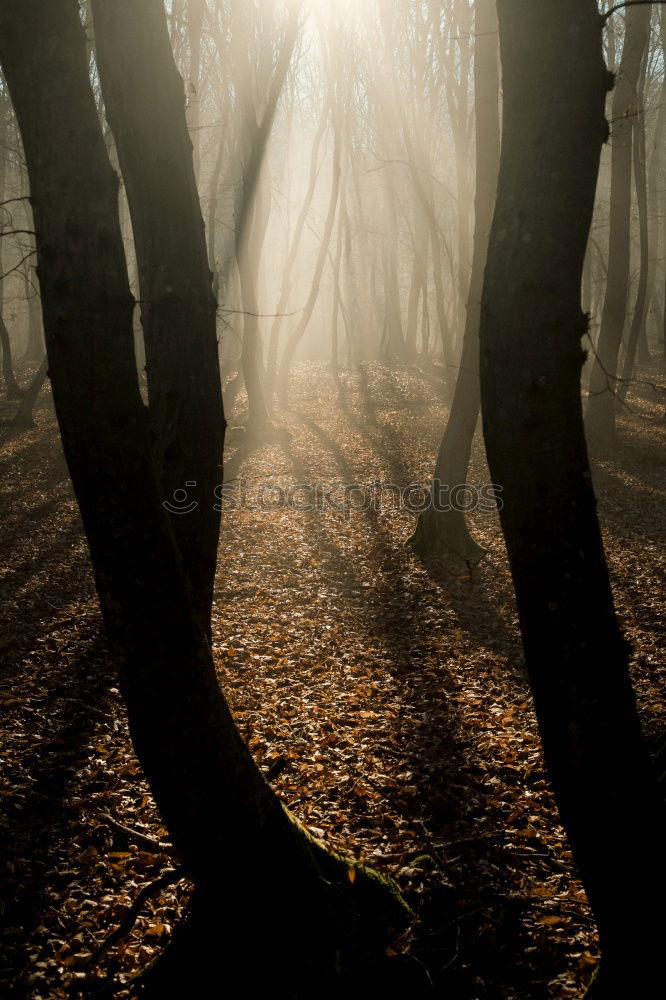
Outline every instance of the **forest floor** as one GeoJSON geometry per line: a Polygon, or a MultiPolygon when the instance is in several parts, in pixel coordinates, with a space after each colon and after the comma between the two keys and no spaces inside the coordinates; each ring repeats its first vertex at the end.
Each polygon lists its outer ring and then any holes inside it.
{"type": "MultiPolygon", "coordinates": [[[[259,448],[244,444],[242,431],[231,431],[227,477],[236,483],[225,503],[213,627],[220,679],[244,737],[282,799],[317,836],[395,877],[420,918],[409,953],[427,968],[439,996],[460,1000],[538,1000],[579,997],[596,963],[595,933],[584,894],[576,880],[544,771],[522,660],[510,579],[496,513],[474,512],[469,521],[488,554],[471,574],[464,564],[425,566],[406,544],[415,524],[411,512],[386,500],[363,511],[358,490],[343,502],[345,485],[361,486],[427,484],[446,417],[438,378],[407,367],[388,369],[374,363],[341,375],[338,391],[323,365],[308,364],[293,374],[291,409],[277,415],[274,434],[259,448]]],[[[52,413],[42,405],[36,429],[17,438],[3,428],[0,450],[0,702],[3,712],[0,837],[4,916],[0,940],[0,996],[37,999],[89,996],[111,975],[126,980],[164,945],[190,892],[186,881],[147,901],[131,934],[96,959],[96,950],[140,891],[171,866],[170,856],[122,831],[118,823],[157,839],[164,836],[131,748],[123,706],[105,647],[89,561],[52,413]]],[[[659,408],[646,391],[620,418],[622,443],[614,459],[595,464],[595,478],[618,611],[634,648],[633,669],[641,712],[651,741],[664,731],[664,536],[666,503],[666,428],[655,423],[659,408]]],[[[479,439],[468,482],[478,488],[489,481],[479,439]]]]}

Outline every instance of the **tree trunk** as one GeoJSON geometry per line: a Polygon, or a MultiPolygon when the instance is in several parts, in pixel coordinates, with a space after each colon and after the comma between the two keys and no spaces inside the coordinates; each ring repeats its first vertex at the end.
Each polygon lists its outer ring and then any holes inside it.
{"type": "Polygon", "coordinates": [[[155,439],[155,455],[165,501],[174,506],[172,527],[202,621],[210,621],[220,517],[214,504],[215,490],[221,484],[224,425],[216,331],[216,304],[212,290],[205,235],[185,117],[183,82],[173,61],[162,0],[119,0],[113,4],[93,0],[98,65],[108,120],[114,133],[131,214],[138,262],[151,426],[155,439]],[[178,500],[185,494],[198,507],[184,515],[178,500]]]}
{"type": "Polygon", "coordinates": [[[452,509],[446,489],[466,483],[471,452],[480,407],[479,366],[479,329],[482,285],[497,185],[500,149],[499,110],[499,79],[496,0],[479,0],[476,5],[475,90],[476,128],[476,188],[473,262],[461,361],[450,415],[438,455],[431,495],[431,506],[420,516],[412,542],[419,555],[441,558],[454,553],[467,561],[478,560],[484,551],[470,535],[463,511],[452,509]]]}
{"type": "Polygon", "coordinates": [[[268,411],[262,377],[262,341],[258,313],[258,303],[256,287],[261,249],[266,229],[266,212],[261,209],[264,192],[261,182],[256,186],[251,220],[248,224],[244,238],[237,242],[237,260],[242,304],[244,312],[241,363],[248,401],[247,430],[251,433],[259,435],[264,432],[268,421],[268,411]]]}
{"type": "Polygon", "coordinates": [[[341,310],[341,278],[343,243],[343,221],[344,213],[340,211],[338,220],[336,253],[333,267],[334,275],[334,283],[331,322],[331,369],[336,383],[338,378],[339,360],[339,318],[341,310]]]}
{"type": "MultiPolygon", "coordinates": [[[[299,6],[290,7],[289,19],[270,81],[268,64],[263,84],[270,83],[259,122],[257,106],[253,96],[254,89],[250,42],[240,6],[233,7],[234,43],[239,49],[238,87],[242,122],[240,141],[241,179],[236,191],[234,246],[244,307],[247,313],[256,313],[256,286],[259,257],[268,223],[268,211],[261,211],[261,171],[277,107],[299,32],[299,6]]],[[[248,398],[248,428],[261,433],[268,420],[268,411],[261,375],[262,362],[259,324],[256,316],[246,315],[245,320],[241,362],[248,398]]],[[[224,58],[223,44],[218,37],[217,43],[220,57],[224,58]]],[[[225,262],[225,288],[227,269],[232,260],[225,262]]],[[[267,65],[272,54],[264,56],[267,65]]]]}
{"type": "Polygon", "coordinates": [[[382,243],[383,307],[384,311],[381,350],[384,360],[391,362],[404,359],[405,353],[401,309],[401,302],[398,273],[398,257],[399,247],[397,217],[397,203],[391,165],[387,165],[383,172],[383,210],[382,215],[387,231],[382,243]]]}
{"type": "Polygon", "coordinates": [[[24,393],[18,410],[12,421],[12,426],[19,431],[31,429],[35,426],[33,411],[38,396],[48,376],[48,360],[45,354],[29,385],[24,393]]]}
{"type": "Polygon", "coordinates": [[[617,391],[619,400],[625,400],[633,370],[640,338],[646,336],[645,322],[647,309],[649,254],[647,184],[645,150],[646,141],[644,111],[644,79],[640,91],[640,112],[634,126],[633,157],[633,170],[639,221],[640,263],[639,277],[633,316],[627,340],[621,380],[617,391]]]}
{"type": "MultiPolygon", "coordinates": [[[[661,291],[657,292],[656,287],[657,264],[666,247],[666,214],[662,210],[662,193],[661,188],[664,138],[666,130],[666,74],[663,75],[658,111],[653,136],[653,145],[648,174],[648,189],[649,207],[652,213],[649,229],[649,262],[647,300],[647,312],[652,312],[658,338],[662,335],[663,319],[659,301],[661,291]]],[[[666,58],[666,18],[661,5],[656,8],[656,16],[659,21],[660,44],[662,61],[666,58]]],[[[642,358],[639,353],[640,362],[650,364],[651,357],[642,358]]],[[[649,349],[646,336],[645,343],[649,356],[649,349]]]]}
{"type": "Polygon", "coordinates": [[[653,995],[655,977],[660,978],[664,916],[649,904],[664,897],[664,836],[654,777],[642,737],[627,667],[629,649],[619,630],[609,583],[584,438],[580,392],[581,340],[587,325],[580,306],[581,274],[592,215],[601,146],[607,135],[603,103],[611,82],[602,59],[601,22],[595,0],[498,0],[504,100],[503,139],[497,201],[484,284],[480,338],[482,413],[492,482],[503,486],[502,525],[511,565],[525,653],[546,760],[562,818],[600,933],[604,961],[591,995],[601,998],[653,995]]]}
{"type": "MultiPolygon", "coordinates": [[[[413,239],[414,257],[407,313],[406,344],[407,356],[413,358],[417,353],[417,339],[419,323],[419,305],[422,297],[425,293],[424,289],[427,272],[428,248],[428,231],[422,208],[417,202],[414,211],[414,220],[413,239]]],[[[424,301],[424,310],[428,307],[424,301]]]]}
{"type": "Polygon", "coordinates": [[[385,951],[389,928],[404,919],[404,907],[375,876],[345,860],[329,855],[295,823],[268,786],[238,734],[218,684],[210,647],[165,512],[154,466],[151,432],[139,391],[134,352],[131,298],[118,215],[118,182],[108,160],[85,62],[85,41],[76,0],[6,0],[0,7],[0,56],[20,126],[31,183],[50,374],[66,458],[88,538],[104,620],[119,670],[134,746],[180,858],[197,885],[192,934],[180,936],[195,952],[186,970],[172,963],[151,994],[161,998],[208,994],[213,975],[220,979],[220,948],[225,948],[224,976],[246,976],[253,955],[252,982],[261,992],[320,994],[320,977],[329,982],[372,948],[376,957],[385,951]]]}
{"type": "MultiPolygon", "coordinates": [[[[39,291],[30,275],[31,268],[25,266],[24,279],[25,299],[28,311],[28,339],[25,353],[22,359],[25,362],[37,362],[44,352],[41,313],[41,306],[39,298],[39,291]]],[[[34,228],[31,214],[30,223],[30,228],[34,228]]],[[[35,274],[34,282],[38,279],[35,274]]]]}
{"type": "Polygon", "coordinates": [[[222,133],[219,138],[215,162],[211,176],[209,194],[208,223],[207,233],[208,239],[208,254],[209,268],[213,277],[213,291],[217,300],[220,290],[220,269],[217,257],[217,213],[220,190],[220,182],[224,156],[225,142],[225,137],[222,133]]]}
{"type": "Polygon", "coordinates": [[[286,343],[279,369],[277,383],[277,392],[282,406],[288,406],[288,391],[289,373],[297,347],[306,331],[315,308],[333,231],[339,198],[341,171],[341,159],[340,124],[334,114],[334,146],[332,156],[332,180],[327,215],[313,274],[309,296],[299,322],[286,343]]]}
{"type": "MultiPolygon", "coordinates": [[[[455,143],[458,225],[458,270],[457,321],[455,327],[456,353],[460,353],[458,346],[466,324],[463,320],[463,311],[469,298],[470,286],[470,220],[471,198],[469,179],[470,167],[469,153],[470,137],[469,89],[471,43],[471,21],[472,13],[468,0],[457,0],[454,15],[456,24],[459,80],[455,88],[457,95],[455,110],[451,117],[455,143]]],[[[475,31],[475,53],[478,54],[480,41],[486,41],[485,36],[481,36],[475,31]]],[[[449,91],[454,89],[450,80],[449,91]]],[[[450,106],[453,111],[452,100],[450,106]]]]}
{"type": "MultiPolygon", "coordinates": [[[[441,250],[442,236],[437,218],[432,180],[420,143],[412,141],[405,113],[401,112],[401,120],[412,179],[417,197],[425,215],[429,229],[432,252],[432,264],[436,306],[444,368],[444,381],[445,397],[450,398],[451,377],[450,373],[452,340],[450,326],[447,315],[443,278],[442,254],[441,250]]],[[[424,305],[427,300],[424,292],[424,305]]]]}
{"type": "Polygon", "coordinates": [[[201,112],[201,47],[205,0],[188,0],[187,12],[188,20],[188,35],[190,47],[190,52],[187,95],[187,119],[188,129],[192,146],[192,156],[196,183],[198,183],[201,159],[200,146],[201,112]]]}
{"type": "Polygon", "coordinates": [[[593,451],[605,451],[615,446],[615,420],[618,359],[626,318],[629,284],[631,203],[632,143],[636,115],[639,109],[638,84],[642,61],[649,37],[651,10],[650,5],[636,5],[627,9],[623,52],[612,104],[612,153],[608,266],[608,278],[595,359],[591,373],[586,425],[588,444],[593,451]]]}
{"type": "Polygon", "coordinates": [[[314,196],[318,174],[318,159],[320,146],[325,134],[330,111],[329,101],[326,101],[321,113],[312,146],[310,156],[308,186],[303,200],[283,273],[281,293],[270,334],[267,365],[267,378],[270,383],[274,382],[277,372],[277,362],[281,329],[283,317],[288,308],[293,282],[293,271],[310,207],[314,196]]]}
{"type": "MultiPolygon", "coordinates": [[[[11,342],[9,333],[1,313],[1,297],[0,300],[0,346],[2,353],[2,371],[7,398],[11,400],[18,400],[22,398],[23,393],[16,380],[14,375],[11,342]]],[[[0,252],[0,268],[2,265],[2,256],[0,252]]],[[[0,289],[2,284],[0,281],[0,289]]]]}
{"type": "MultiPolygon", "coordinates": [[[[22,398],[22,392],[14,376],[11,342],[10,336],[3,317],[4,293],[4,279],[3,248],[4,238],[0,233],[0,349],[2,356],[2,371],[7,399],[16,400],[22,398]]],[[[0,202],[4,201],[6,182],[6,167],[7,161],[4,152],[6,147],[8,127],[6,113],[8,109],[4,106],[0,111],[0,150],[2,154],[0,158],[0,202]]]]}

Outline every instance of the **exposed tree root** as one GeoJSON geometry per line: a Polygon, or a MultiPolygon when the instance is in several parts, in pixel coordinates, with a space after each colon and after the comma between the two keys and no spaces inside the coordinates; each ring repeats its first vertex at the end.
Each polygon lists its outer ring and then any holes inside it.
{"type": "Polygon", "coordinates": [[[303,846],[310,856],[309,870],[286,866],[278,870],[259,861],[254,871],[243,870],[243,864],[233,860],[195,893],[189,915],[176,931],[169,947],[136,983],[135,996],[157,1000],[194,996],[215,996],[210,983],[220,982],[219,995],[224,997],[227,981],[245,983],[247,996],[271,996],[297,999],[371,995],[378,989],[385,993],[393,982],[404,981],[399,996],[425,997],[429,980],[418,963],[401,954],[398,940],[408,929],[413,916],[393,883],[354,860],[330,853],[299,826],[303,846]]]}
{"type": "Polygon", "coordinates": [[[426,559],[434,559],[446,564],[454,560],[461,560],[468,565],[477,563],[485,556],[486,550],[473,539],[468,529],[464,515],[461,511],[436,511],[429,509],[420,515],[414,532],[408,542],[420,557],[426,559]]]}

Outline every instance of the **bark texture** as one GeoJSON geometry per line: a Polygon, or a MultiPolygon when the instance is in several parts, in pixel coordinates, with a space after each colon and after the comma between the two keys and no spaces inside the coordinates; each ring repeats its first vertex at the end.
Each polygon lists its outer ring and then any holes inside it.
{"type": "Polygon", "coordinates": [[[138,264],[151,425],[163,496],[178,512],[172,516],[172,528],[202,621],[209,621],[219,533],[219,512],[215,510],[215,490],[222,481],[222,456],[225,426],[219,372],[215,301],[185,113],[184,85],[173,59],[162,0],[118,0],[112,4],[92,0],[97,57],[107,117],[113,131],[131,214],[138,264]],[[180,513],[178,499],[182,489],[197,507],[188,514],[180,513]]]}
{"type": "Polygon", "coordinates": [[[593,206],[600,151],[607,134],[603,100],[611,82],[602,59],[601,22],[594,0],[501,0],[498,4],[504,92],[503,142],[497,202],[484,285],[481,327],[481,382],[484,431],[492,479],[504,487],[502,521],[513,576],[525,653],[546,759],[564,826],[600,931],[604,962],[591,994],[597,997],[649,996],[653,990],[649,981],[660,974],[663,915],[652,910],[649,900],[662,898],[664,885],[663,824],[654,777],[642,737],[628,672],[628,649],[616,619],[597,516],[583,429],[580,394],[581,340],[587,325],[580,306],[581,277],[593,206]],[[567,72],[562,72],[561,53],[567,51],[567,72]]]}

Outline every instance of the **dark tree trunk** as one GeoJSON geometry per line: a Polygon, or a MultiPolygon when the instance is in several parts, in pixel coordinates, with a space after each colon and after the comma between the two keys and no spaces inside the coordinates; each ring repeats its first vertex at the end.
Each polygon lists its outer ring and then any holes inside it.
{"type": "MultiPolygon", "coordinates": [[[[22,398],[23,393],[16,380],[13,369],[13,360],[10,336],[1,313],[1,298],[0,300],[0,347],[2,351],[2,373],[4,381],[7,398],[11,400],[18,400],[22,398]]],[[[2,267],[2,256],[0,252],[0,267],[2,267]]]]}
{"type": "Polygon", "coordinates": [[[504,92],[503,142],[498,192],[485,278],[480,332],[482,412],[491,477],[504,488],[502,522],[515,588],[526,660],[546,759],[566,832],[600,931],[604,962],[592,993],[598,997],[650,996],[661,977],[664,911],[650,902],[664,898],[664,836],[654,777],[642,737],[627,667],[629,650],[616,620],[598,521],[583,430],[580,392],[581,340],[587,325],[580,306],[581,274],[592,214],[601,146],[607,134],[603,105],[610,80],[602,59],[601,22],[595,0],[501,0],[498,4],[504,92]]]}
{"type": "Polygon", "coordinates": [[[208,253],[209,267],[213,277],[213,291],[217,300],[220,289],[220,270],[217,258],[217,211],[220,192],[220,182],[224,157],[225,141],[224,133],[219,138],[216,158],[210,182],[208,217],[208,253]]]}
{"type": "Polygon", "coordinates": [[[462,510],[442,509],[450,500],[443,488],[466,483],[473,440],[479,414],[480,398],[479,375],[479,329],[482,285],[497,184],[500,148],[499,111],[499,79],[496,0],[479,0],[476,6],[475,85],[476,129],[476,187],[473,261],[461,360],[449,419],[438,454],[431,496],[433,504],[420,516],[412,543],[420,555],[441,558],[455,554],[468,561],[478,560],[484,551],[471,536],[462,510]]]}
{"type": "Polygon", "coordinates": [[[643,101],[644,95],[644,80],[640,92],[640,113],[634,127],[633,156],[633,168],[639,223],[640,263],[639,277],[633,316],[626,343],[626,348],[622,371],[622,379],[617,390],[619,399],[623,401],[627,393],[641,339],[646,341],[646,323],[649,261],[648,209],[645,152],[646,139],[643,101]]]}
{"type": "MultiPolygon", "coordinates": [[[[3,317],[4,293],[3,237],[0,233],[0,351],[2,355],[2,374],[8,399],[15,400],[22,398],[22,392],[14,376],[12,351],[10,335],[3,317]]],[[[4,201],[6,176],[6,162],[5,149],[8,131],[6,113],[7,109],[3,107],[1,111],[0,128],[0,202],[4,201]]]]}
{"type": "Polygon", "coordinates": [[[238,734],[218,684],[210,646],[162,504],[147,413],[139,393],[132,328],[133,311],[118,215],[118,181],[109,163],[87,71],[85,43],[76,0],[6,0],[0,7],[0,56],[20,126],[31,184],[50,375],[66,458],[88,538],[104,620],[120,674],[134,746],[180,858],[198,886],[193,935],[180,938],[197,951],[188,969],[168,965],[170,980],[160,979],[153,996],[207,995],[212,976],[221,977],[219,950],[224,949],[224,976],[248,978],[251,956],[262,958],[252,969],[252,984],[263,994],[297,989],[308,976],[334,980],[338,971],[371,946],[383,955],[389,924],[401,921],[402,904],[365,868],[349,879],[349,862],[328,854],[295,823],[268,786],[238,734]]]}
{"type": "Polygon", "coordinates": [[[38,396],[48,376],[48,360],[45,355],[23,395],[19,408],[12,422],[12,426],[19,431],[27,430],[35,426],[33,413],[35,404],[38,396]]]}
{"type": "Polygon", "coordinates": [[[593,451],[604,451],[614,447],[617,378],[619,353],[626,319],[629,285],[631,204],[632,146],[636,113],[639,109],[638,84],[643,56],[648,42],[651,11],[650,5],[638,5],[627,8],[624,47],[612,104],[612,151],[608,277],[600,330],[590,381],[590,395],[586,417],[587,442],[593,451]]]}
{"type": "Polygon", "coordinates": [[[203,623],[210,621],[220,517],[215,508],[215,489],[221,484],[224,423],[216,332],[216,304],[212,289],[203,219],[199,202],[186,120],[183,82],[173,60],[162,0],[118,0],[114,4],[93,0],[97,57],[107,117],[113,131],[131,213],[138,264],[151,425],[164,500],[175,506],[172,527],[203,623]],[[183,490],[197,507],[186,515],[177,508],[183,490]]]}

